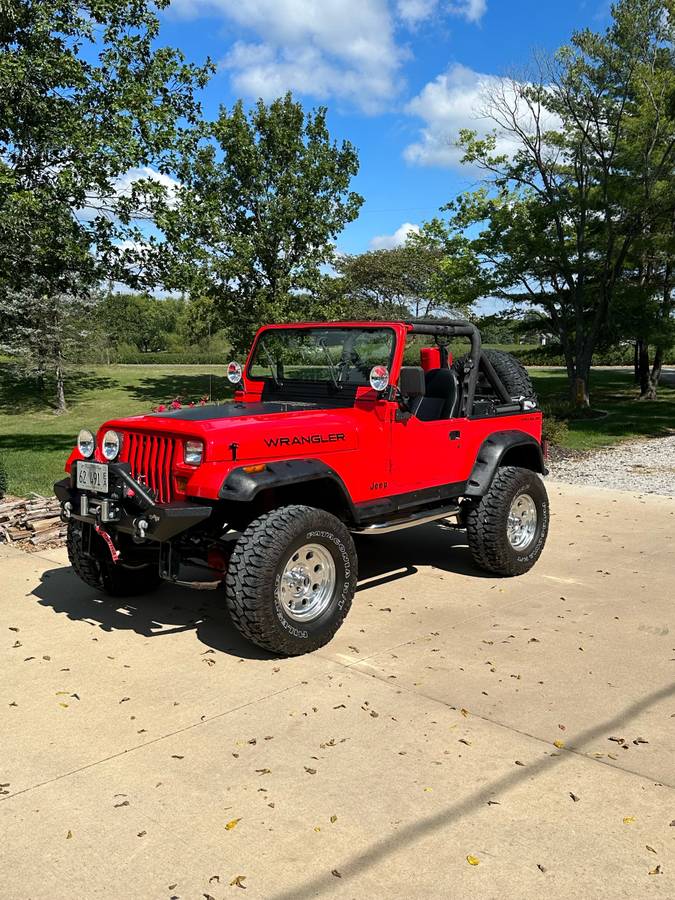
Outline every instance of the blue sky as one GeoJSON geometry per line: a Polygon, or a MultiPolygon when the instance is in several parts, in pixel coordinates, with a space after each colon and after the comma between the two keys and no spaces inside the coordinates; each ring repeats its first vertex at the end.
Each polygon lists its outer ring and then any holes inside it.
{"type": "Polygon", "coordinates": [[[478,116],[480,89],[485,80],[522,71],[533,50],[554,50],[577,28],[603,29],[609,19],[609,4],[603,0],[371,0],[173,0],[170,8],[162,14],[162,42],[181,48],[190,60],[202,61],[208,54],[219,66],[202,99],[206,115],[215,115],[220,104],[231,105],[239,96],[249,103],[262,95],[267,101],[289,89],[307,106],[326,105],[329,111],[329,126],[334,138],[348,138],[358,149],[361,169],[353,187],[366,198],[358,220],[347,227],[337,242],[340,251],[359,252],[375,247],[392,246],[403,237],[407,228],[433,216],[440,206],[472,183],[471,173],[462,170],[450,141],[459,127],[485,127],[478,116]]]}

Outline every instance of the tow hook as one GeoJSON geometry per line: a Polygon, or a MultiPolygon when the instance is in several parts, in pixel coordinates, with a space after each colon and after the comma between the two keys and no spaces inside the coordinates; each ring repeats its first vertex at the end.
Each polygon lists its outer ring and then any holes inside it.
{"type": "Polygon", "coordinates": [[[121,553],[116,548],[112,539],[108,532],[107,532],[96,523],[95,528],[96,533],[100,535],[107,545],[111,555],[113,563],[117,563],[121,553]]]}

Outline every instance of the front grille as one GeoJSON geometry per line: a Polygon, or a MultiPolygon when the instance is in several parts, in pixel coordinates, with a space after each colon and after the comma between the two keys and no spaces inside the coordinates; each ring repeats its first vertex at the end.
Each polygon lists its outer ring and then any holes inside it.
{"type": "Polygon", "coordinates": [[[137,480],[153,489],[159,502],[169,502],[173,497],[172,472],[176,456],[178,441],[174,438],[161,435],[152,435],[126,432],[124,438],[121,459],[130,464],[132,476],[137,480]]]}

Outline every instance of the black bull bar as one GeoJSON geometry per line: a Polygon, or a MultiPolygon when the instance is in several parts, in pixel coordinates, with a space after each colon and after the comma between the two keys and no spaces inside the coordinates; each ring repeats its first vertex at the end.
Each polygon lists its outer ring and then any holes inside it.
{"type": "Polygon", "coordinates": [[[61,504],[62,518],[66,520],[75,519],[101,528],[127,533],[137,538],[165,542],[209,517],[212,511],[212,506],[177,501],[165,503],[157,503],[148,488],[133,478],[128,463],[106,463],[108,470],[108,490],[104,492],[80,489],[76,485],[77,461],[71,469],[71,476],[55,483],[54,492],[61,504]]]}

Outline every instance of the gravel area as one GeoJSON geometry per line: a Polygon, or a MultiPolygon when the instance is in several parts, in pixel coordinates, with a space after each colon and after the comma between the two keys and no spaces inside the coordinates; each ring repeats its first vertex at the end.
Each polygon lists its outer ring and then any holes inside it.
{"type": "Polygon", "coordinates": [[[669,437],[621,443],[613,447],[553,461],[549,463],[551,480],[601,487],[609,489],[675,496],[675,434],[669,437]]]}

